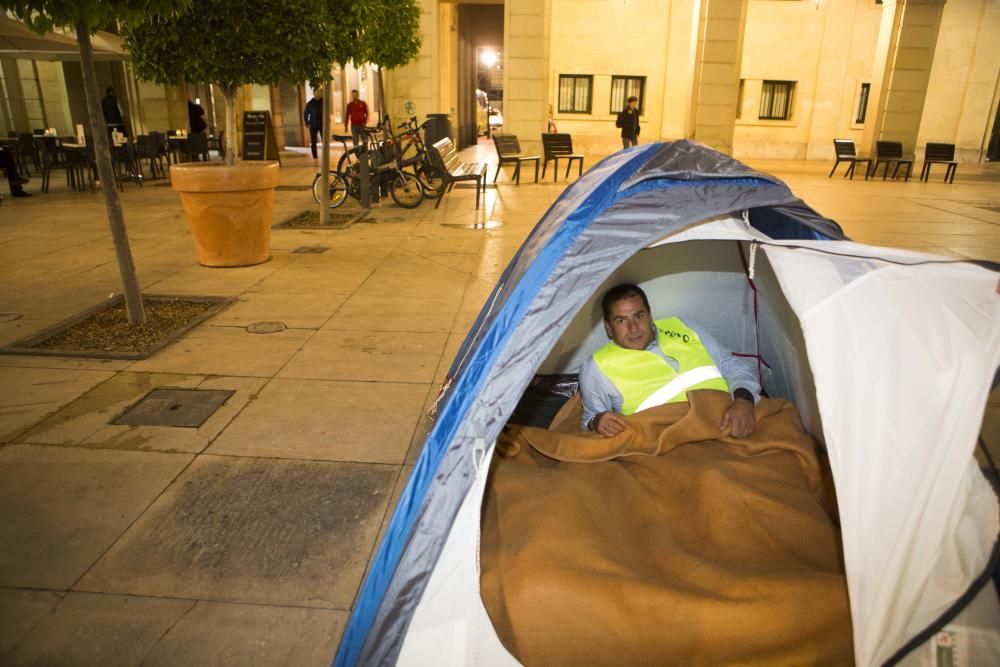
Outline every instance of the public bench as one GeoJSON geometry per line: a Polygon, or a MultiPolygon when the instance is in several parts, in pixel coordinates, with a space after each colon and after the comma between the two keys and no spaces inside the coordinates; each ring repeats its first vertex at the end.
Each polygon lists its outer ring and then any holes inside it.
{"type": "Polygon", "coordinates": [[[540,155],[523,155],[516,134],[494,134],[493,138],[498,158],[498,163],[493,182],[495,183],[504,164],[515,163],[513,178],[519,186],[521,165],[524,162],[534,162],[535,172],[535,182],[538,183],[540,155]]]}
{"type": "Polygon", "coordinates": [[[855,145],[853,140],[841,140],[835,139],[834,142],[836,157],[836,162],[828,177],[832,176],[841,162],[848,162],[849,166],[844,174],[844,178],[849,176],[852,180],[858,163],[863,163],[865,166],[865,180],[868,180],[871,163],[871,159],[867,157],[861,157],[857,155],[855,145]]]}
{"type": "Polygon", "coordinates": [[[442,179],[441,194],[438,198],[435,208],[439,206],[444,197],[452,188],[456,182],[465,181],[476,181],[476,209],[479,209],[480,193],[485,191],[485,182],[488,164],[475,162],[471,163],[463,162],[459,157],[456,149],[450,138],[445,137],[431,145],[429,152],[433,165],[440,174],[442,179]]]}
{"type": "Polygon", "coordinates": [[[873,177],[877,175],[877,171],[880,165],[884,164],[883,180],[886,180],[889,167],[894,165],[894,169],[893,178],[896,179],[901,166],[906,165],[905,179],[907,182],[912,173],[913,163],[913,158],[904,158],[903,153],[902,142],[882,141],[876,141],[876,159],[871,172],[873,177]]]}

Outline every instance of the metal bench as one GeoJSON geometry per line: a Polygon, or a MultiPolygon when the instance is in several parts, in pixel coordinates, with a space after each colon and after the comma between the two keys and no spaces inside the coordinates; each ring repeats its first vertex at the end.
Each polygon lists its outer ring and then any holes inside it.
{"type": "Polygon", "coordinates": [[[498,134],[494,133],[493,138],[498,158],[497,169],[493,181],[495,183],[504,164],[515,163],[513,178],[519,186],[520,180],[520,170],[522,162],[534,162],[535,170],[535,182],[538,182],[538,174],[540,155],[523,155],[516,135],[508,134],[498,134]]]}
{"type": "Polygon", "coordinates": [[[894,181],[898,176],[898,172],[901,165],[906,165],[906,170],[905,179],[907,182],[912,173],[913,163],[913,159],[903,157],[903,150],[901,142],[881,141],[876,141],[876,157],[874,165],[871,171],[873,177],[877,175],[877,171],[880,165],[884,164],[883,180],[886,180],[889,167],[894,165],[894,170],[893,175],[894,181]]]}
{"type": "Polygon", "coordinates": [[[434,143],[428,150],[434,167],[438,170],[442,179],[442,192],[437,201],[435,208],[439,206],[444,197],[452,188],[455,182],[464,181],[476,181],[476,209],[479,209],[480,197],[480,192],[485,190],[485,182],[488,165],[484,163],[466,163],[461,161],[457,151],[451,139],[446,137],[434,143]]]}
{"type": "Polygon", "coordinates": [[[936,164],[947,164],[944,182],[949,183],[953,183],[957,166],[957,162],[954,157],[955,151],[955,144],[931,143],[926,143],[924,162],[922,169],[921,176],[921,181],[927,181],[929,177],[931,165],[936,164]]]}
{"type": "Polygon", "coordinates": [[[573,152],[571,135],[567,133],[543,133],[542,138],[544,158],[542,177],[544,178],[549,161],[554,161],[554,181],[558,181],[559,161],[563,159],[568,160],[565,177],[568,178],[573,162],[578,160],[579,164],[578,176],[582,175],[583,160],[585,156],[573,152]]]}
{"type": "Polygon", "coordinates": [[[871,159],[866,157],[861,157],[857,155],[854,142],[853,140],[839,140],[835,139],[834,143],[836,154],[836,162],[828,177],[832,177],[841,162],[848,162],[849,166],[843,177],[853,178],[856,166],[859,162],[865,164],[865,180],[868,180],[871,163],[871,159]]]}

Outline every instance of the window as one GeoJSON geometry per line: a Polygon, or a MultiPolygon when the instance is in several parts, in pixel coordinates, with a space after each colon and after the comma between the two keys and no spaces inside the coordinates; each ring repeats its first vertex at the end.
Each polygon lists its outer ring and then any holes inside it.
{"type": "Polygon", "coordinates": [[[616,114],[624,109],[628,98],[634,96],[638,98],[638,102],[637,107],[641,116],[644,111],[644,97],[645,77],[616,76],[612,76],[610,113],[616,114]]]}
{"type": "Polygon", "coordinates": [[[856,114],[855,123],[858,124],[863,124],[865,121],[870,89],[870,83],[862,83],[860,92],[859,101],[856,114]]]}
{"type": "Polygon", "coordinates": [[[559,82],[558,111],[562,113],[573,113],[590,114],[592,107],[592,93],[593,75],[559,75],[559,82]]]}
{"type": "Polygon", "coordinates": [[[762,120],[788,120],[790,116],[792,95],[794,90],[795,82],[785,81],[769,81],[765,80],[762,87],[759,113],[758,118],[762,120]]]}

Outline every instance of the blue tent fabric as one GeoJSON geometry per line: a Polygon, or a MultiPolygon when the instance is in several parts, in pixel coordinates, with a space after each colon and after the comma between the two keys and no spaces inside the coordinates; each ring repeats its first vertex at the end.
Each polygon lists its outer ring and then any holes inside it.
{"type": "Polygon", "coordinates": [[[446,540],[460,506],[474,480],[484,445],[494,441],[535,371],[580,306],[619,265],[648,244],[678,230],[720,215],[748,212],[751,225],[775,238],[844,239],[839,227],[802,203],[776,178],[756,172],[729,157],[688,140],[633,148],[605,158],[565,191],[542,218],[504,272],[456,358],[439,405],[439,413],[397,507],[350,617],[334,665],[393,664],[398,656],[410,620],[446,540]]]}

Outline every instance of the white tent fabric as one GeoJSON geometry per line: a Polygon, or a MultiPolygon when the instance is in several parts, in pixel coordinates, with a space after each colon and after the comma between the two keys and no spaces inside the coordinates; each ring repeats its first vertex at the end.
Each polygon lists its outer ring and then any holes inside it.
{"type": "MultiPolygon", "coordinates": [[[[717,273],[691,270],[640,280],[655,304],[659,295],[682,294],[716,284],[726,288],[679,303],[679,314],[708,326],[728,347],[752,351],[752,310],[747,310],[747,292],[732,289],[735,260],[715,251],[723,240],[764,241],[757,254],[762,352],[774,372],[764,380],[772,394],[794,400],[806,427],[827,446],[838,495],[857,664],[882,664],[915,635],[934,622],[986,566],[1000,530],[998,499],[971,458],[993,371],[1000,363],[1000,303],[996,273],[978,266],[929,255],[844,242],[774,241],[732,219],[718,219],[683,231],[660,241],[666,245],[684,244],[684,257],[712,241],[717,273]]],[[[479,597],[478,544],[480,513],[487,466],[483,463],[457,517],[412,620],[397,664],[482,665],[517,664],[497,639],[479,597]]],[[[540,368],[543,372],[572,371],[603,341],[590,301],[540,368]]],[[[644,272],[641,260],[623,265],[608,282],[644,272]]]]}

